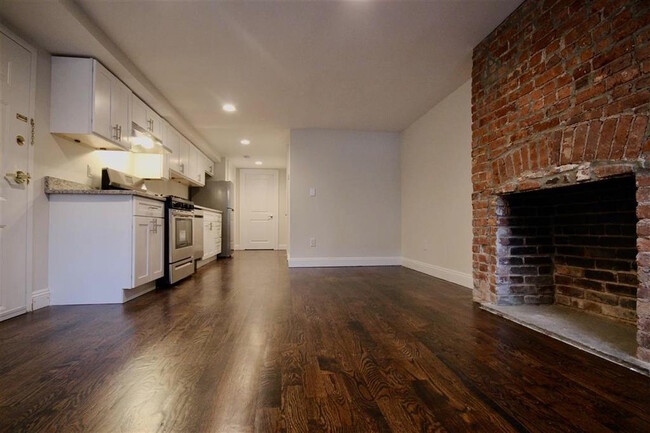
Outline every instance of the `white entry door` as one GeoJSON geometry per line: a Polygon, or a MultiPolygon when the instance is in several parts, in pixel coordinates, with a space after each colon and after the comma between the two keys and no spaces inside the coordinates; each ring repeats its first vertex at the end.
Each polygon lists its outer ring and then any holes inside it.
{"type": "Polygon", "coordinates": [[[240,225],[242,249],[277,249],[278,227],[278,171],[262,169],[240,169],[240,225]]]}
{"type": "Polygon", "coordinates": [[[29,155],[32,141],[31,137],[32,89],[32,53],[18,42],[0,31],[0,256],[0,321],[25,312],[28,308],[27,300],[28,240],[28,213],[29,155]]]}

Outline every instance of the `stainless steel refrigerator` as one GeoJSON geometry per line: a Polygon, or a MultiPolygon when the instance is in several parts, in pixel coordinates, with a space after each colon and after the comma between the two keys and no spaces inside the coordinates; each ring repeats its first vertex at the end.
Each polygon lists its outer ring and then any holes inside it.
{"type": "Polygon", "coordinates": [[[190,199],[197,205],[222,211],[222,250],[218,257],[232,257],[232,249],[231,245],[233,237],[232,229],[234,190],[234,185],[231,181],[212,180],[208,177],[206,177],[205,187],[194,187],[190,189],[190,199]]]}

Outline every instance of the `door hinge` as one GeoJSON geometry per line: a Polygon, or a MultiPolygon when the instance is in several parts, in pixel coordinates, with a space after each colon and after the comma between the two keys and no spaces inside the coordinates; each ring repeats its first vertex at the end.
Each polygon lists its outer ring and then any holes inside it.
{"type": "Polygon", "coordinates": [[[35,122],[33,118],[30,119],[31,133],[31,145],[33,146],[35,143],[35,122]]]}

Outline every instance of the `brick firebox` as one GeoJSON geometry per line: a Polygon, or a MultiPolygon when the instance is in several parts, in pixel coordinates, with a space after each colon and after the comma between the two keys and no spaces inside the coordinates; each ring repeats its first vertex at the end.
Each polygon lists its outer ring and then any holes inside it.
{"type": "MultiPolygon", "coordinates": [[[[550,302],[551,298],[577,307],[584,306],[633,322],[632,304],[636,298],[638,357],[650,362],[650,159],[650,136],[648,126],[650,110],[650,2],[641,0],[527,0],[475,48],[473,57],[472,100],[473,262],[474,300],[483,303],[503,303],[513,301],[550,302]],[[517,205],[517,193],[544,189],[543,193],[564,195],[567,188],[625,175],[636,180],[630,187],[636,196],[636,269],[638,276],[636,296],[627,288],[634,279],[633,265],[624,270],[579,267],[564,268],[557,262],[536,264],[540,292],[521,287],[522,295],[519,299],[502,287],[509,266],[499,262],[504,219],[517,205]],[[582,272],[594,276],[596,271],[605,271],[612,281],[595,279],[603,290],[589,289],[589,278],[558,273],[558,267],[567,272],[582,272]],[[543,278],[552,268],[554,273],[553,284],[543,278]]],[[[620,235],[621,249],[630,254],[630,239],[620,235]]],[[[566,205],[561,196],[556,206],[566,205]]]]}
{"type": "Polygon", "coordinates": [[[631,323],[636,323],[636,295],[638,283],[636,260],[636,189],[634,177],[627,176],[555,189],[547,189],[504,195],[497,204],[497,284],[496,303],[500,305],[539,304],[556,303],[581,309],[631,323]]]}

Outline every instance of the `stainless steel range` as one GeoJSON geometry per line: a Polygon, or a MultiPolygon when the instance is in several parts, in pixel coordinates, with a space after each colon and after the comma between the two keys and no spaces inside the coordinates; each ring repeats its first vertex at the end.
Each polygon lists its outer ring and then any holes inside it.
{"type": "Polygon", "coordinates": [[[172,284],[194,273],[193,252],[194,252],[193,241],[194,205],[192,201],[173,196],[169,196],[166,202],[167,218],[166,241],[167,248],[166,251],[166,283],[172,284]]]}

